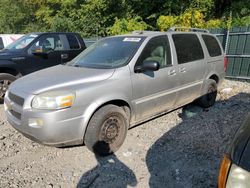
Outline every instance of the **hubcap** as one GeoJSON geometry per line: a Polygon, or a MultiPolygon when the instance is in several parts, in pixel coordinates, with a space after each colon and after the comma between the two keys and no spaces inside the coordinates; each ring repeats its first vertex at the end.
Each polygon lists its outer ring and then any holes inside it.
{"type": "Polygon", "coordinates": [[[102,127],[101,134],[102,140],[103,140],[108,143],[113,143],[117,138],[119,134],[120,126],[120,122],[118,117],[111,117],[109,118],[104,122],[102,127]]]}

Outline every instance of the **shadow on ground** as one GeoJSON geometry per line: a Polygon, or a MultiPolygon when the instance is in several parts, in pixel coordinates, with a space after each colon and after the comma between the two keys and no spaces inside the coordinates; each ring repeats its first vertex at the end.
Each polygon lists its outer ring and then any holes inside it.
{"type": "MultiPolygon", "coordinates": [[[[192,104],[185,106],[179,115],[182,119],[181,123],[173,128],[156,141],[148,151],[146,155],[146,164],[150,174],[149,187],[176,187],[180,188],[203,187],[217,187],[217,178],[220,161],[226,148],[232,139],[244,118],[250,110],[250,94],[246,93],[241,93],[223,101],[217,101],[215,105],[208,109],[204,109],[192,104]]],[[[136,186],[138,182],[133,171],[123,163],[114,154],[109,156],[103,157],[96,156],[97,164],[94,168],[83,174],[78,183],[77,188],[84,187],[121,187],[136,186]]]]}
{"type": "Polygon", "coordinates": [[[223,101],[216,102],[215,106],[208,109],[209,110],[204,110],[192,104],[184,107],[181,114],[179,114],[183,121],[178,125],[166,133],[154,143],[147,153],[146,162],[150,175],[150,179],[149,183],[150,187],[176,187],[180,188],[183,187],[187,188],[192,187],[217,187],[217,177],[220,161],[226,148],[232,139],[240,124],[244,120],[244,116],[250,111],[250,94],[245,93],[241,93],[223,101]]]}
{"type": "MultiPolygon", "coordinates": [[[[125,188],[129,186],[136,186],[137,182],[136,177],[132,170],[123,163],[117,158],[115,154],[110,155],[105,157],[101,157],[97,155],[95,155],[96,159],[98,163],[96,166],[84,174],[82,176],[78,183],[77,188],[98,187],[114,187],[125,188]]],[[[107,146],[109,145],[102,141],[101,142],[97,142],[93,147],[94,152],[95,150],[96,149],[100,149],[109,151],[109,147],[107,146]]]]}

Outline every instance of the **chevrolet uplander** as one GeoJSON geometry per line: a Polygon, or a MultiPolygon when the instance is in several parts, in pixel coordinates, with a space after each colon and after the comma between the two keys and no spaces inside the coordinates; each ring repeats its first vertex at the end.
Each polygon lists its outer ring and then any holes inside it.
{"type": "Polygon", "coordinates": [[[207,108],[215,103],[217,89],[224,77],[227,62],[224,58],[223,50],[217,38],[205,30],[174,28],[167,32],[140,31],[129,34],[104,38],[92,45],[75,58],[64,65],[59,65],[30,74],[17,80],[11,84],[5,96],[5,110],[9,123],[17,130],[27,137],[40,143],[59,147],[69,145],[85,144],[87,148],[99,155],[108,155],[118,150],[124,141],[128,128],[187,104],[195,100],[203,107],[207,108]]]}

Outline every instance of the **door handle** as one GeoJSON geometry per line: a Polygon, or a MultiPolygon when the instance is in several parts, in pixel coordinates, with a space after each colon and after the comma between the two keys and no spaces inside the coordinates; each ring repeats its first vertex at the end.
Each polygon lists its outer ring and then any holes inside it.
{"type": "Polygon", "coordinates": [[[67,59],[68,58],[68,54],[61,54],[61,58],[63,59],[67,59]]]}
{"type": "Polygon", "coordinates": [[[186,68],[185,67],[181,67],[179,70],[179,72],[184,73],[186,72],[186,68]]]}
{"type": "Polygon", "coordinates": [[[168,73],[168,75],[176,75],[176,71],[174,70],[170,70],[168,73]]]}

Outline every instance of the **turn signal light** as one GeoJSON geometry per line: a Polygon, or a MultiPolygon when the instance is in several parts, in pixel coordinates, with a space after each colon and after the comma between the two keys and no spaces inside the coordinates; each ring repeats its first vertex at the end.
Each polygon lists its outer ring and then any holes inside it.
{"type": "Polygon", "coordinates": [[[231,160],[230,160],[228,155],[225,155],[221,163],[219,174],[218,179],[218,188],[224,188],[226,187],[226,183],[229,171],[231,164],[231,160]]]}

